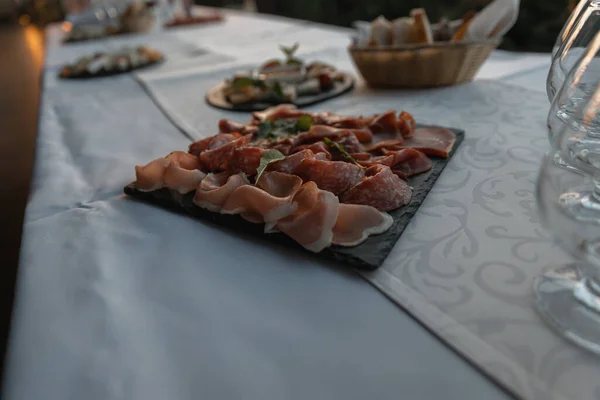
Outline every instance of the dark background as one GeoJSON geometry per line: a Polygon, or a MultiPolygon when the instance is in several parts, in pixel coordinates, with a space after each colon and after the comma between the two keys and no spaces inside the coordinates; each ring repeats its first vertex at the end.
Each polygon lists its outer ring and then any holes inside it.
{"type": "MultiPolygon", "coordinates": [[[[343,26],[350,26],[351,21],[360,20],[372,20],[381,15],[391,19],[408,15],[411,9],[420,7],[425,9],[431,21],[435,23],[442,15],[450,19],[460,18],[469,10],[479,10],[488,4],[490,0],[354,0],[256,0],[258,11],[343,26]]],[[[550,52],[554,42],[571,10],[577,2],[573,0],[521,0],[519,18],[516,24],[505,38],[500,48],[516,51],[550,52]]],[[[202,4],[218,6],[226,6],[235,2],[226,0],[202,0],[202,4]]]]}
{"type": "MultiPolygon", "coordinates": [[[[289,0],[253,0],[259,12],[279,15],[342,26],[350,26],[351,22],[357,20],[372,20],[381,15],[391,19],[408,15],[412,8],[424,7],[431,21],[435,22],[442,16],[452,19],[460,18],[469,10],[481,10],[490,0],[289,0]]],[[[517,23],[504,39],[500,49],[518,51],[549,52],[570,11],[576,5],[576,0],[521,0],[520,13],[517,23]]],[[[18,6],[18,13],[27,13],[31,21],[41,25],[61,19],[63,14],[59,0],[19,0],[24,2],[18,6]]],[[[194,0],[196,4],[221,7],[241,8],[245,0],[194,0]]]]}

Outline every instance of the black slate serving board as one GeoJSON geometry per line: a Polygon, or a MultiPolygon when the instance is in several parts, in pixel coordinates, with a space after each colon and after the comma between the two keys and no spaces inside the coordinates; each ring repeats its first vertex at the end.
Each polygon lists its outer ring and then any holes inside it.
{"type": "MultiPolygon", "coordinates": [[[[270,102],[259,102],[234,105],[227,101],[222,93],[225,82],[221,82],[209,90],[205,97],[206,102],[210,105],[218,108],[230,111],[241,111],[245,112],[252,111],[261,111],[267,108],[282,103],[270,102]]],[[[344,80],[341,82],[336,82],[331,90],[314,95],[300,96],[293,102],[284,102],[288,104],[293,104],[300,108],[322,102],[329,99],[337,97],[350,91],[354,86],[355,79],[350,74],[344,73],[344,80]]]]}
{"type": "Polygon", "coordinates": [[[369,237],[366,241],[355,247],[332,246],[318,253],[310,252],[288,237],[281,233],[264,234],[264,224],[256,224],[248,222],[238,215],[227,215],[209,211],[198,207],[193,204],[193,192],[186,195],[173,194],[169,189],[162,189],[152,192],[142,192],[135,189],[133,183],[124,188],[125,193],[133,198],[181,213],[187,214],[204,221],[211,222],[229,229],[233,232],[247,234],[264,239],[268,242],[283,245],[313,254],[314,256],[339,262],[347,266],[363,270],[374,270],[381,266],[397,241],[422,203],[449,161],[453,156],[464,138],[464,131],[456,129],[449,128],[458,136],[453,149],[448,159],[431,157],[434,165],[430,171],[410,178],[408,182],[413,189],[413,195],[410,203],[402,208],[389,212],[395,221],[390,229],[382,234],[369,237]]]}

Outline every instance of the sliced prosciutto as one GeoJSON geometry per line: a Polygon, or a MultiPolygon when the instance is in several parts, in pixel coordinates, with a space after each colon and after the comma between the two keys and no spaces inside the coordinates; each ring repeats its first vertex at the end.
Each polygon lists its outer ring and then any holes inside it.
{"type": "Polygon", "coordinates": [[[380,165],[375,165],[367,169],[365,173],[365,178],[345,193],[341,198],[342,203],[369,205],[381,211],[388,211],[393,210],[409,203],[412,196],[412,191],[405,181],[401,180],[388,166],[380,165]]]}
{"type": "Polygon", "coordinates": [[[337,197],[330,192],[318,188],[314,182],[308,182],[303,184],[294,197],[294,201],[297,205],[297,209],[293,214],[278,221],[275,227],[281,232],[287,235],[307,249],[314,252],[318,252],[331,245],[333,237],[333,229],[336,223],[339,209],[339,201],[337,197]]]}
{"type": "Polygon", "coordinates": [[[215,148],[204,151],[200,154],[200,159],[204,167],[213,172],[222,171],[226,170],[230,164],[235,149],[242,147],[248,144],[252,137],[250,134],[245,136],[241,137],[215,148]]]}
{"type": "Polygon", "coordinates": [[[393,223],[393,219],[389,214],[378,211],[376,208],[364,205],[348,204],[340,204],[338,215],[333,231],[333,236],[332,243],[337,245],[346,246],[355,246],[365,241],[371,235],[383,233],[389,229],[393,223]]]}
{"type": "Polygon", "coordinates": [[[344,193],[361,181],[365,173],[363,169],[355,164],[341,161],[326,161],[307,158],[302,161],[297,169],[293,172],[302,178],[304,182],[311,181],[315,182],[320,189],[328,191],[338,196],[344,193]]]}
{"type": "Polygon", "coordinates": [[[456,141],[456,135],[450,129],[432,127],[430,128],[420,128],[415,131],[412,137],[406,140],[400,147],[405,148],[412,148],[420,151],[428,155],[436,156],[446,158],[448,157],[456,141]]]}
{"type": "Polygon", "coordinates": [[[175,151],[165,157],[157,159],[144,166],[135,166],[136,176],[136,188],[142,191],[150,191],[157,190],[164,187],[175,190],[182,194],[188,193],[194,190],[200,183],[206,174],[200,170],[201,164],[199,158],[193,155],[182,151],[175,151]]]}
{"type": "Polygon", "coordinates": [[[136,177],[135,186],[138,190],[146,192],[160,189],[164,187],[164,174],[167,167],[170,163],[166,158],[160,158],[152,161],[144,166],[135,166],[135,173],[136,177]]]}
{"type": "Polygon", "coordinates": [[[199,207],[214,211],[219,212],[224,204],[232,193],[238,188],[244,185],[248,185],[249,181],[243,173],[231,175],[227,172],[223,172],[218,174],[208,174],[197,189],[193,199],[194,204],[199,207]]]}
{"type": "Polygon", "coordinates": [[[426,155],[419,151],[414,149],[405,149],[401,150],[386,152],[386,155],[382,156],[374,157],[368,160],[362,161],[358,161],[362,166],[369,167],[374,166],[379,164],[389,166],[395,174],[404,179],[410,176],[416,175],[427,171],[432,168],[432,162],[426,155]]]}
{"type": "Polygon", "coordinates": [[[296,193],[302,184],[302,180],[298,176],[276,172],[266,172],[260,178],[256,185],[243,185],[234,190],[222,206],[221,213],[232,214],[241,214],[246,220],[257,223],[266,222],[275,222],[292,214],[297,208],[297,204],[292,201],[296,193]]]}

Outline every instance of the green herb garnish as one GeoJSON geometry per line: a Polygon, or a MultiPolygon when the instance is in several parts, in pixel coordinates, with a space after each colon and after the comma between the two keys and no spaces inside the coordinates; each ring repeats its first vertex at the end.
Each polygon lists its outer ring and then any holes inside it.
{"type": "Polygon", "coordinates": [[[272,88],[273,93],[279,98],[282,99],[286,98],[285,97],[281,84],[277,81],[278,82],[275,82],[272,88]]]}
{"type": "Polygon", "coordinates": [[[268,165],[274,162],[283,160],[286,156],[277,150],[273,149],[269,149],[262,155],[260,161],[259,166],[257,169],[257,176],[255,182],[257,183],[268,165]]]}
{"type": "Polygon", "coordinates": [[[334,149],[338,151],[342,156],[350,162],[362,168],[362,166],[345,150],[344,146],[338,143],[333,141],[325,136],[324,141],[324,142],[330,149],[334,149]]]}
{"type": "Polygon", "coordinates": [[[299,132],[304,132],[309,131],[313,124],[313,122],[312,118],[308,115],[303,115],[301,116],[300,116],[296,123],[296,131],[299,132]]]}
{"type": "Polygon", "coordinates": [[[249,78],[251,77],[237,77],[239,78],[234,78],[234,79],[231,85],[231,88],[235,90],[241,89],[248,86],[256,86],[261,88],[265,88],[266,86],[264,82],[260,80],[249,78]]]}
{"type": "Polygon", "coordinates": [[[245,87],[254,85],[254,81],[252,78],[248,77],[239,77],[234,79],[231,85],[232,90],[233,89],[240,89],[245,87]]]}
{"type": "Polygon", "coordinates": [[[298,49],[300,44],[296,43],[291,47],[286,47],[281,45],[279,46],[281,51],[285,54],[286,58],[285,64],[289,65],[301,65],[304,63],[299,59],[295,57],[294,58],[294,54],[298,49]]]}
{"type": "Polygon", "coordinates": [[[289,137],[298,133],[310,130],[313,123],[311,116],[302,116],[297,120],[291,119],[271,120],[267,120],[259,124],[259,130],[257,136],[258,138],[273,139],[280,139],[289,137]]]}

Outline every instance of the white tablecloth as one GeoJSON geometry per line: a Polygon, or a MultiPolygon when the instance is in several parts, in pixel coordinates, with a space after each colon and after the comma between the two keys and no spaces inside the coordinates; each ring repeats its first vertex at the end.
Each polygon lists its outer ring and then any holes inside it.
{"type": "MultiPolygon", "coordinates": [[[[49,68],[46,73],[34,180],[24,228],[23,247],[6,380],[6,399],[207,399],[322,398],[499,399],[507,396],[362,279],[342,268],[238,235],[123,198],[120,191],[133,177],[133,166],[187,145],[189,140],[178,131],[129,75],[86,82],[66,82],[55,80],[56,69],[49,68]]],[[[230,57],[250,62],[272,55],[276,44],[294,40],[308,26],[312,44],[300,48],[305,54],[344,45],[348,32],[283,19],[229,14],[225,24],[191,29],[177,29],[153,38],[130,37],[122,40],[163,41],[162,49],[178,61],[142,75],[146,81],[187,71],[225,68],[230,57]],[[185,44],[222,54],[186,58],[185,44]]],[[[548,56],[496,52],[483,67],[478,77],[500,79],[547,66],[548,56]]],[[[92,42],[72,51],[52,44],[47,52],[47,65],[55,67],[98,44],[92,42]]],[[[208,124],[217,124],[209,109],[203,109],[208,124]]],[[[48,43],[55,43],[56,30],[50,30],[48,43]]]]}

